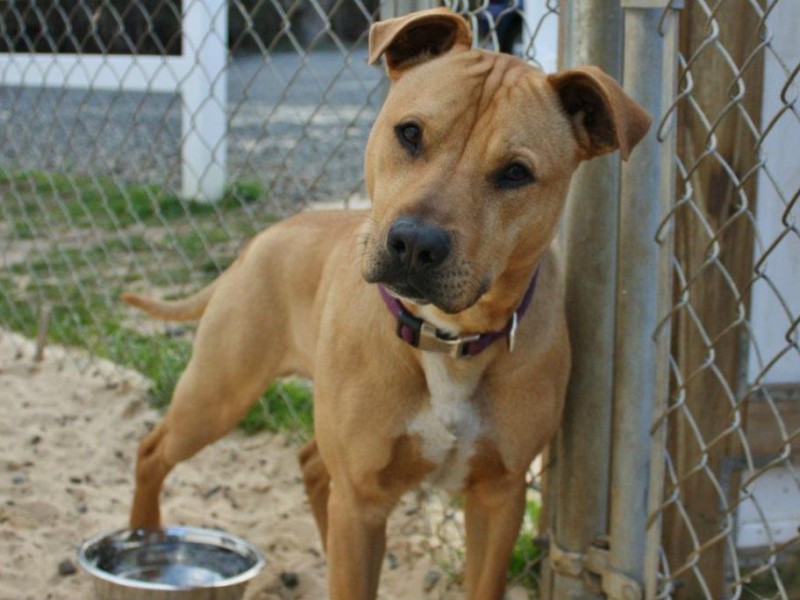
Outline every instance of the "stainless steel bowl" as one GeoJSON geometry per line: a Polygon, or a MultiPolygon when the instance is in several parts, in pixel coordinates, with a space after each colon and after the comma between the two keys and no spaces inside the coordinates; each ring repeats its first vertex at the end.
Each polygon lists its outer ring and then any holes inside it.
{"type": "Polygon", "coordinates": [[[237,600],[243,596],[247,582],[264,567],[264,558],[258,550],[242,539],[221,531],[188,527],[168,527],[160,530],[125,529],[91,538],[83,543],[78,552],[79,563],[94,579],[97,600],[237,600]]]}

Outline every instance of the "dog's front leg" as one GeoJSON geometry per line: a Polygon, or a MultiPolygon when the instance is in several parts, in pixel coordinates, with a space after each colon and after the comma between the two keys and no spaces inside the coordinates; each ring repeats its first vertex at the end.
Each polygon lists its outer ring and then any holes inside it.
{"type": "Polygon", "coordinates": [[[523,477],[510,481],[499,482],[495,480],[478,483],[466,494],[465,512],[467,547],[465,578],[468,600],[499,600],[503,598],[506,582],[508,565],[524,514],[526,485],[523,477]]]}
{"type": "Polygon", "coordinates": [[[347,482],[336,482],[332,487],[329,500],[327,540],[330,600],[373,600],[377,595],[381,567],[386,547],[386,525],[389,508],[382,507],[357,495],[347,482]]]}
{"type": "Polygon", "coordinates": [[[330,474],[320,454],[316,439],[311,439],[299,452],[299,459],[302,471],[304,483],[315,521],[317,525],[324,550],[327,544],[328,503],[330,494],[330,474]]]}

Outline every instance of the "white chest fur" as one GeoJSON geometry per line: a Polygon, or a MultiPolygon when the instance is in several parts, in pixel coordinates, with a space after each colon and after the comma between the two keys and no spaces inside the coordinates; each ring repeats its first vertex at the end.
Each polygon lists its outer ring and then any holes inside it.
{"type": "Polygon", "coordinates": [[[456,374],[449,371],[445,361],[451,360],[439,354],[424,353],[422,363],[430,396],[430,404],[415,415],[408,428],[408,432],[419,435],[422,441],[422,450],[425,458],[437,466],[428,479],[431,483],[454,493],[462,490],[468,473],[469,461],[474,451],[474,443],[481,430],[480,415],[473,401],[473,396],[481,374],[469,371],[456,374]]]}

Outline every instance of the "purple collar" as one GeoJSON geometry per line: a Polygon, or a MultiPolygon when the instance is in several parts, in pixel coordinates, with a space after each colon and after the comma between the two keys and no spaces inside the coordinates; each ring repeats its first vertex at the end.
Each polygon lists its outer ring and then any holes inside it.
{"type": "Polygon", "coordinates": [[[451,336],[441,331],[432,325],[410,313],[400,301],[390,295],[383,285],[378,285],[381,296],[388,309],[397,321],[396,334],[410,345],[421,350],[446,353],[457,358],[476,356],[498,339],[507,336],[509,352],[513,351],[518,324],[530,306],[536,287],[539,272],[538,267],[520,304],[504,329],[478,334],[451,336]]]}

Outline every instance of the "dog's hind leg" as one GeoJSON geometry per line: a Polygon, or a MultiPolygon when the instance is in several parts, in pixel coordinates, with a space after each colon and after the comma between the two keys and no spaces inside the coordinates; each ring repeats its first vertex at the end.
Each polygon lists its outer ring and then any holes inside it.
{"type": "Polygon", "coordinates": [[[160,526],[159,496],[164,479],[178,463],[186,460],[203,448],[221,438],[234,428],[266,387],[269,378],[260,386],[245,387],[217,386],[196,373],[197,368],[191,366],[181,378],[174,394],[171,406],[162,423],[142,440],[139,448],[136,470],[136,489],[130,517],[131,527],[155,528],[160,526]]]}
{"type": "Polygon", "coordinates": [[[221,438],[236,426],[279,371],[281,361],[288,351],[282,342],[284,338],[280,323],[280,312],[263,311],[256,313],[247,308],[248,294],[229,294],[229,301],[223,304],[210,304],[200,325],[189,365],[178,381],[170,407],[161,424],[143,440],[140,446],[136,471],[136,488],[130,519],[131,526],[152,528],[160,526],[159,497],[164,479],[178,463],[189,458],[206,446],[221,438]]]}
{"type": "Polygon", "coordinates": [[[330,492],[330,474],[320,455],[316,440],[312,438],[300,451],[298,455],[302,470],[304,484],[311,506],[313,515],[319,531],[323,548],[326,548],[327,526],[328,519],[327,508],[330,492]]]}
{"type": "Polygon", "coordinates": [[[136,486],[130,518],[131,527],[157,528],[161,525],[159,503],[159,498],[163,482],[168,474],[178,463],[188,459],[204,447],[221,438],[235,427],[263,390],[249,390],[247,394],[238,389],[226,394],[196,377],[190,369],[182,377],[175,392],[170,409],[162,422],[140,442],[136,468],[136,486]]]}
{"type": "Polygon", "coordinates": [[[158,528],[160,523],[159,495],[164,480],[171,468],[162,458],[161,446],[165,430],[163,422],[142,440],[139,446],[136,465],[136,480],[135,495],[130,520],[131,527],[158,528]]]}

